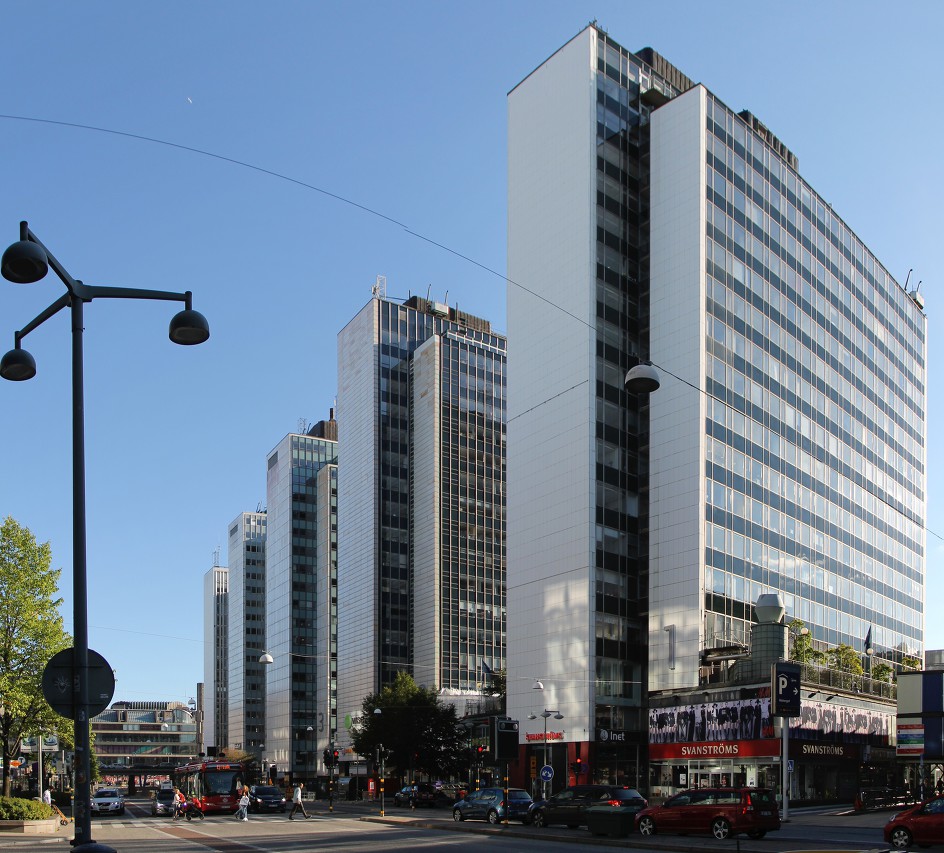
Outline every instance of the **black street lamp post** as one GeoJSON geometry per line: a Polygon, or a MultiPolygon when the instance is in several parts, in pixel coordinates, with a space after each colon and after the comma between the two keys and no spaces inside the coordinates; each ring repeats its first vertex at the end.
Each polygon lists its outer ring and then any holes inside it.
{"type": "Polygon", "coordinates": [[[67,306],[71,311],[72,346],[73,492],[73,677],[73,708],[75,760],[73,853],[116,853],[112,848],[95,842],[91,839],[89,694],[86,532],[83,354],[83,311],[85,303],[97,298],[119,298],[175,301],[185,303],[185,308],[172,318],[169,330],[170,341],[183,345],[199,344],[210,338],[207,320],[191,307],[192,294],[117,287],[88,286],[72,277],[33,233],[25,221],[20,223],[20,240],[3,252],[0,273],[12,283],[27,284],[41,280],[51,266],[68,291],[15,334],[15,347],[0,359],[0,377],[14,381],[28,380],[36,374],[35,360],[21,345],[22,339],[67,306]]]}

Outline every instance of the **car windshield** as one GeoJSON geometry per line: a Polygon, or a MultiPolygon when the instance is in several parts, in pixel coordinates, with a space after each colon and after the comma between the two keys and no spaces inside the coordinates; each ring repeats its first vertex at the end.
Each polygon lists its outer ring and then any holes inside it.
{"type": "Polygon", "coordinates": [[[96,792],[95,796],[99,798],[116,798],[119,796],[117,790],[111,790],[103,789],[96,792]]]}
{"type": "Polygon", "coordinates": [[[168,790],[162,790],[157,792],[157,799],[161,801],[172,801],[175,797],[174,791],[168,790]]]}
{"type": "Polygon", "coordinates": [[[509,799],[514,800],[522,800],[529,801],[531,798],[527,792],[523,790],[519,790],[509,789],[509,799]]]}
{"type": "Polygon", "coordinates": [[[254,789],[254,793],[258,796],[276,796],[280,794],[279,789],[271,786],[258,786],[254,789]]]}

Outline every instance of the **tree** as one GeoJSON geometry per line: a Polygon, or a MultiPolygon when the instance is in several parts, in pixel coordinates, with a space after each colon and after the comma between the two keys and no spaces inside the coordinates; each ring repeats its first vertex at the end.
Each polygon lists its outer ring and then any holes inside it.
{"type": "Polygon", "coordinates": [[[794,639],[789,659],[802,663],[808,663],[822,665],[826,662],[824,653],[814,648],[812,634],[807,630],[804,634],[805,624],[801,619],[793,619],[788,626],[790,633],[794,639]]]}
{"type": "Polygon", "coordinates": [[[393,684],[365,697],[362,706],[363,717],[352,729],[352,743],[356,752],[367,758],[373,758],[381,744],[386,752],[387,773],[393,766],[402,774],[422,772],[434,777],[455,775],[463,765],[467,736],[457,720],[455,706],[440,703],[435,690],[417,686],[410,674],[399,672],[393,684]]]}
{"type": "Polygon", "coordinates": [[[860,654],[852,647],[847,644],[840,644],[840,645],[827,651],[826,654],[828,664],[832,669],[857,675],[863,674],[863,668],[860,654]]]}
{"type": "Polygon", "coordinates": [[[62,599],[56,597],[60,570],[51,569],[51,550],[48,542],[39,544],[28,528],[21,527],[12,517],[7,517],[0,528],[0,698],[2,705],[0,716],[0,741],[3,745],[2,772],[3,795],[10,795],[10,761],[18,756],[23,737],[43,733],[50,734],[68,730],[70,724],[52,711],[42,695],[41,680],[45,665],[52,656],[70,645],[71,639],[65,632],[59,609],[62,599]]]}
{"type": "Polygon", "coordinates": [[[893,667],[884,662],[880,662],[873,665],[871,669],[871,677],[875,680],[886,682],[889,682],[894,674],[893,667]]]}

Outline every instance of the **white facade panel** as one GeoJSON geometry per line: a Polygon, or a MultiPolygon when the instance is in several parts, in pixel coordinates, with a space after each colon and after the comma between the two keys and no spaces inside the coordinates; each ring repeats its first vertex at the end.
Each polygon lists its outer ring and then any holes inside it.
{"type": "Polygon", "coordinates": [[[593,459],[595,302],[593,293],[595,216],[595,31],[584,30],[509,94],[508,324],[515,331],[509,343],[508,508],[508,713],[522,720],[522,731],[543,729],[543,719],[526,722],[527,715],[543,706],[562,711],[566,740],[580,740],[592,726],[590,690],[593,674],[592,574],[594,483],[593,459]],[[535,678],[544,682],[544,693],[531,689],[535,678]]]}
{"type": "MultiPolygon", "coordinates": [[[[650,565],[649,690],[697,687],[703,607],[704,519],[704,449],[705,395],[679,381],[666,381],[650,401],[650,565]],[[675,648],[672,660],[669,638],[674,635],[675,648]]],[[[653,362],[704,391],[705,291],[705,89],[699,85],[654,111],[651,122],[650,258],[651,349],[653,362]]]]}
{"type": "MultiPolygon", "coordinates": [[[[375,488],[380,469],[377,428],[379,384],[377,380],[379,336],[378,300],[371,300],[341,331],[338,338],[338,430],[339,452],[345,458],[338,475],[338,600],[343,603],[338,612],[338,666],[343,675],[338,686],[338,718],[342,721],[347,714],[359,714],[364,697],[377,689],[379,659],[377,565],[379,534],[375,488]]],[[[339,729],[339,740],[344,743],[346,730],[342,725],[339,729]]]]}

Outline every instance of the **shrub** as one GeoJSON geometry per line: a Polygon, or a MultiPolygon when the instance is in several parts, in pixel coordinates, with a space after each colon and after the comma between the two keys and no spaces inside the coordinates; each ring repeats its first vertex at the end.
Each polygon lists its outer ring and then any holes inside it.
{"type": "Polygon", "coordinates": [[[48,806],[40,801],[8,797],[0,797],[0,820],[42,820],[49,819],[55,816],[55,812],[48,806]]]}

